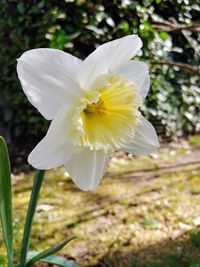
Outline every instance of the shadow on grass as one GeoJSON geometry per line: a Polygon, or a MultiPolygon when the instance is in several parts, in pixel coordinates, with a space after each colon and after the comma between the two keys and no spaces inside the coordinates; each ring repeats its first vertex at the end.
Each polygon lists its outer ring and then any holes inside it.
{"type": "Polygon", "coordinates": [[[110,248],[109,252],[99,259],[97,264],[92,265],[88,265],[88,267],[200,267],[200,227],[198,233],[192,232],[191,237],[185,240],[184,234],[182,237],[175,240],[170,240],[170,239],[160,242],[156,243],[155,245],[151,245],[143,249],[139,249],[136,251],[129,248],[129,246],[118,249],[114,246],[110,248]]]}

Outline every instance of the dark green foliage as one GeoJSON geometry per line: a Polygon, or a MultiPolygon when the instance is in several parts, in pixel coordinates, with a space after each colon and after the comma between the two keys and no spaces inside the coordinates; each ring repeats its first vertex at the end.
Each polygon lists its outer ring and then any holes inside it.
{"type": "MultiPolygon", "coordinates": [[[[182,62],[198,67],[198,54],[180,31],[169,33],[163,31],[159,32],[153,27],[153,20],[161,18],[168,20],[171,16],[179,23],[187,24],[198,23],[198,6],[195,1],[176,1],[175,6],[173,0],[162,1],[158,0],[132,1],[91,1],[79,0],[75,1],[33,0],[24,1],[20,0],[1,0],[0,5],[0,60],[1,68],[0,91],[0,133],[6,137],[7,141],[18,146],[23,154],[23,149],[30,150],[42,137],[46,131],[48,124],[28,102],[22,90],[16,75],[16,60],[25,50],[41,47],[49,47],[62,49],[79,57],[84,58],[98,46],[104,42],[132,33],[138,33],[143,40],[144,46],[139,58],[145,61],[150,65],[152,86],[143,111],[148,118],[161,127],[161,132],[168,135],[174,134],[179,135],[197,130],[199,126],[197,122],[199,114],[199,109],[198,76],[193,73],[189,73],[175,67],[165,65],[151,64],[150,61],[169,60],[182,62]]],[[[190,36],[197,44],[198,40],[197,33],[193,32],[190,36]]],[[[18,162],[19,153],[12,153],[15,161],[18,162]]]]}
{"type": "Polygon", "coordinates": [[[200,248],[200,226],[198,227],[194,230],[191,232],[190,237],[191,242],[193,246],[200,248]]]}

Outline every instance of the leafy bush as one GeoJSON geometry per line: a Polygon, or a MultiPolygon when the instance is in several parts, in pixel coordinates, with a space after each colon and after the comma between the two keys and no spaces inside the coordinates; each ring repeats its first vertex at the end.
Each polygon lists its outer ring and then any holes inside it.
{"type": "MultiPolygon", "coordinates": [[[[62,49],[79,57],[84,58],[99,45],[104,42],[132,33],[138,33],[144,44],[142,52],[138,55],[138,59],[144,60],[150,65],[152,86],[143,111],[157,127],[160,132],[166,136],[176,135],[180,136],[186,133],[197,131],[200,127],[198,120],[200,108],[200,100],[198,88],[199,73],[180,67],[161,63],[157,61],[178,61],[189,64],[194,68],[198,66],[198,50],[197,43],[199,38],[196,31],[183,33],[179,30],[168,32],[164,29],[160,31],[153,25],[157,21],[173,19],[171,23],[179,22],[188,25],[198,22],[198,12],[200,8],[195,1],[180,0],[174,5],[174,0],[151,0],[139,1],[123,0],[105,1],[67,0],[63,1],[31,0],[26,1],[18,0],[1,0],[0,5],[0,49],[1,75],[0,86],[1,90],[0,107],[0,133],[6,137],[7,141],[19,147],[22,152],[25,147],[29,150],[40,140],[46,131],[48,124],[28,102],[22,90],[16,75],[16,60],[25,50],[41,47],[49,47],[62,49]]],[[[16,161],[19,153],[14,153],[16,161]]]]}

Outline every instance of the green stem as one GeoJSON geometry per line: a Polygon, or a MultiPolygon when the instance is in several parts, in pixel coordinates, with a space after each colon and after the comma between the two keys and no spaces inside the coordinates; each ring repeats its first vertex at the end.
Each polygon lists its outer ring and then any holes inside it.
{"type": "Polygon", "coordinates": [[[13,265],[12,258],[11,260],[9,256],[8,259],[8,267],[13,267],[13,265]]]}
{"type": "Polygon", "coordinates": [[[34,183],[32,190],[31,196],[28,209],[26,220],[25,224],[23,237],[21,250],[21,254],[19,267],[25,267],[26,264],[27,252],[28,254],[30,236],[33,219],[36,207],[39,194],[40,190],[43,180],[45,172],[46,171],[40,170],[38,170],[35,176],[34,183]]]}

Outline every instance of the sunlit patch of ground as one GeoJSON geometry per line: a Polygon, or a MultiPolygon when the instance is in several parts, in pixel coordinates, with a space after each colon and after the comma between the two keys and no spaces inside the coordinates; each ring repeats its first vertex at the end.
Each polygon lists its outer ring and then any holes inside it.
{"type": "MultiPolygon", "coordinates": [[[[179,145],[175,144],[161,149],[159,154],[155,154],[149,157],[135,158],[118,153],[112,158],[107,172],[101,184],[95,192],[82,192],[74,185],[63,169],[48,171],[46,175],[37,209],[30,246],[32,250],[41,250],[53,245],[72,235],[76,235],[77,239],[73,241],[59,253],[69,259],[73,259],[82,266],[111,267],[200,267],[200,229],[198,230],[200,223],[200,158],[199,143],[192,140],[191,144],[184,142],[179,145]]],[[[13,176],[14,200],[13,199],[15,222],[15,247],[19,250],[25,214],[32,184],[32,174],[28,175],[13,176]]]]}

